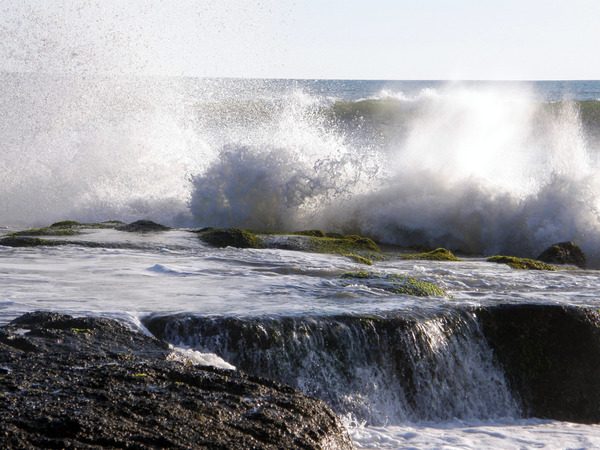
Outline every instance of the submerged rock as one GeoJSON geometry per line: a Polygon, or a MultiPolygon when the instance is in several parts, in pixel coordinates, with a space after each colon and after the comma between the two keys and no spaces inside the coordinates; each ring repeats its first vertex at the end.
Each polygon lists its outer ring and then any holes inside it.
{"type": "Polygon", "coordinates": [[[341,278],[359,281],[369,287],[380,289],[396,294],[407,295],[421,297],[437,296],[442,297],[448,295],[446,291],[433,283],[402,275],[390,274],[383,275],[360,270],[359,272],[349,272],[342,275],[341,278]]]}
{"type": "Polygon", "coordinates": [[[557,267],[540,261],[527,258],[522,258],[511,256],[498,255],[487,258],[487,262],[499,263],[506,264],[514,269],[523,270],[541,270],[554,271],[559,269],[557,267]]]}
{"type": "Polygon", "coordinates": [[[287,448],[350,449],[352,445],[340,422],[323,402],[306,397],[294,389],[235,371],[196,366],[167,360],[170,350],[164,342],[131,330],[113,320],[93,318],[77,318],[53,313],[33,313],[21,317],[0,330],[0,448],[67,448],[102,447],[133,448],[214,448],[266,449],[287,448]]]}
{"type": "Polygon", "coordinates": [[[116,229],[120,231],[133,232],[149,232],[166,231],[171,229],[171,228],[154,222],[149,220],[139,220],[125,225],[117,226],[116,229]]]}
{"type": "Polygon", "coordinates": [[[572,242],[562,242],[554,244],[542,252],[537,258],[539,260],[547,263],[556,264],[568,264],[577,266],[583,268],[586,266],[586,258],[581,248],[572,242]]]}
{"type": "Polygon", "coordinates": [[[295,232],[291,234],[265,234],[261,235],[262,245],[268,248],[335,254],[348,257],[357,262],[370,265],[372,263],[372,259],[380,256],[381,251],[378,245],[371,239],[367,237],[356,235],[344,235],[324,233],[319,230],[309,230],[307,231],[295,232]]]}
{"type": "Polygon", "coordinates": [[[216,247],[256,248],[258,248],[262,245],[256,235],[248,231],[236,228],[220,229],[208,228],[199,232],[199,238],[205,242],[216,247]]]}

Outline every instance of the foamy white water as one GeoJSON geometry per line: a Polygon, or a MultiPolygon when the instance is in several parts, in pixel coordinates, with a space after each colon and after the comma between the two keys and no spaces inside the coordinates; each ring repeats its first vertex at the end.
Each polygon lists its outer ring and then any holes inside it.
{"type": "Polygon", "coordinates": [[[541,448],[552,449],[591,449],[600,447],[600,425],[585,425],[572,423],[529,419],[529,420],[481,422],[454,422],[434,424],[417,424],[404,426],[368,427],[350,423],[346,425],[357,448],[364,449],[503,449],[509,450],[541,448]]]}

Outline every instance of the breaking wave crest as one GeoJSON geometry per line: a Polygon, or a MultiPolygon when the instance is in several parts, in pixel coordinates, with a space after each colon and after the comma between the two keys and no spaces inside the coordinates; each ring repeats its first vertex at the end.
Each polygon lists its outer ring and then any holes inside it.
{"type": "Polygon", "coordinates": [[[239,226],[262,230],[322,227],[332,231],[359,232],[391,244],[445,246],[473,253],[506,252],[531,256],[555,241],[576,240],[596,263],[600,261],[599,166],[598,156],[600,101],[546,101],[529,85],[437,85],[412,94],[389,90],[354,100],[316,92],[313,86],[296,82],[172,79],[150,80],[92,80],[46,79],[42,76],[3,75],[1,110],[7,119],[0,128],[4,148],[0,162],[3,174],[0,207],[5,224],[39,224],[67,218],[90,220],[151,218],[174,225],[207,226],[239,226]]]}

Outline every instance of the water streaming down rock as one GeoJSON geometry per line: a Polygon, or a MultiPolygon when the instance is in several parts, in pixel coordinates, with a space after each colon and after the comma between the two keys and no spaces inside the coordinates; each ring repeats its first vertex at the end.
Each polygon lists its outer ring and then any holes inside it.
{"type": "Polygon", "coordinates": [[[465,310],[421,318],[395,314],[390,315],[362,317],[350,315],[324,317],[238,318],[224,317],[156,316],[148,318],[145,323],[152,332],[172,342],[216,353],[243,371],[269,378],[297,387],[309,394],[325,400],[340,414],[349,414],[370,424],[378,425],[411,421],[461,419],[486,419],[519,415],[519,405],[512,395],[502,372],[497,365],[473,315],[465,310]]]}

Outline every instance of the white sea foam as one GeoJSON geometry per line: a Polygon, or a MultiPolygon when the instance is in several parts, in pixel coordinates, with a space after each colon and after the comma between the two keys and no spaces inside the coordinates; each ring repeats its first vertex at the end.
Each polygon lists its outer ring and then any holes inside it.
{"type": "Polygon", "coordinates": [[[211,353],[204,353],[188,348],[171,346],[172,352],[168,355],[167,360],[173,361],[177,361],[194,365],[211,366],[223,369],[232,370],[236,370],[236,367],[230,364],[215,354],[211,353]]]}
{"type": "Polygon", "coordinates": [[[594,449],[600,447],[600,426],[534,419],[482,421],[476,422],[460,422],[408,424],[403,426],[369,427],[347,418],[345,423],[351,437],[358,449],[502,449],[511,450],[535,448],[564,449],[594,449]]]}

